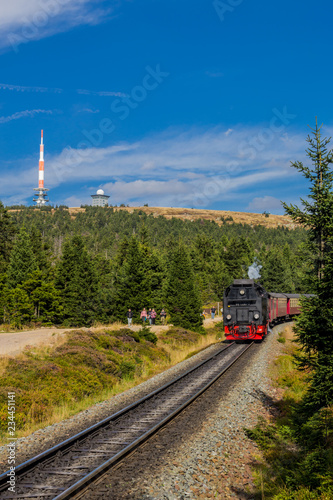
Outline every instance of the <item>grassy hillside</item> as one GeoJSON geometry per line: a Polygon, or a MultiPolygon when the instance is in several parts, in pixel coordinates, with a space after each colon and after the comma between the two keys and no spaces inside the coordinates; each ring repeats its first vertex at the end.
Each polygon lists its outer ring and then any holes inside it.
{"type": "MultiPolygon", "coordinates": [[[[257,225],[261,225],[267,228],[274,228],[282,226],[293,230],[297,226],[288,216],[271,214],[267,217],[265,214],[241,212],[236,212],[220,210],[197,209],[189,208],[157,207],[112,207],[114,211],[125,211],[131,214],[138,210],[147,215],[153,215],[153,217],[163,216],[167,219],[176,218],[185,221],[194,221],[198,220],[213,221],[221,227],[224,221],[228,223],[247,224],[251,226],[257,225]]],[[[75,218],[77,214],[86,212],[86,208],[70,207],[67,210],[72,218],[75,218]]],[[[9,212],[16,212],[21,209],[9,209],[9,212]]]]}

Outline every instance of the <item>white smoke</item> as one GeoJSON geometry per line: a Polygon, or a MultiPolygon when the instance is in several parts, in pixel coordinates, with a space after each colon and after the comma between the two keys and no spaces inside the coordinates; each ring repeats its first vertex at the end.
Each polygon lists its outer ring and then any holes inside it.
{"type": "Polygon", "coordinates": [[[255,260],[254,262],[248,269],[248,275],[249,279],[258,279],[260,276],[260,270],[262,267],[262,265],[259,265],[255,260]]]}

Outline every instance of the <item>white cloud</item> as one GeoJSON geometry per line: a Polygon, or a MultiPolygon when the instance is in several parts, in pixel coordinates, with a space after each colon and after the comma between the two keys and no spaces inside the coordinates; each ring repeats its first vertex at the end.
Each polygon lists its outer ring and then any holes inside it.
{"type": "Polygon", "coordinates": [[[122,93],[123,92],[105,91],[93,91],[82,89],[78,89],[77,92],[78,94],[83,95],[91,95],[103,97],[111,97],[109,96],[116,97],[129,97],[128,94],[122,93]]]}
{"type": "MultiPolygon", "coordinates": [[[[106,138],[97,128],[82,136],[82,140],[94,142],[95,146],[84,149],[69,147],[57,155],[50,156],[46,142],[45,173],[45,184],[51,190],[56,187],[84,184],[101,187],[111,196],[110,203],[167,206],[208,207],[219,202],[225,206],[229,200],[239,200],[242,209],[262,212],[280,210],[279,198],[285,199],[284,191],[294,182],[296,187],[299,174],[290,167],[290,160],[304,159],[305,135],[288,128],[290,140],[285,142],[281,140],[284,129],[272,136],[270,142],[260,145],[256,150],[252,145],[254,140],[260,138],[261,127],[237,126],[230,135],[225,136],[225,128],[216,127],[208,130],[195,129],[187,130],[172,129],[131,143],[118,143],[112,146],[103,146],[103,141],[110,141],[110,134],[106,138]],[[251,150],[249,154],[245,154],[246,147],[251,150]],[[262,196],[266,189],[269,194],[262,196]]],[[[35,187],[38,171],[38,149],[34,159],[23,160],[15,165],[21,171],[19,176],[9,171],[1,176],[0,197],[6,202],[5,196],[15,186],[19,197],[35,187]]],[[[78,187],[77,197],[84,199],[87,195],[87,188],[81,191],[78,187]]],[[[300,194],[295,193],[295,202],[300,194]]],[[[58,205],[65,200],[57,200],[58,205]]],[[[52,190],[49,197],[52,201],[52,190]]]]}
{"type": "Polygon", "coordinates": [[[68,206],[71,207],[80,207],[82,203],[83,204],[91,204],[91,198],[90,201],[88,197],[84,197],[80,198],[74,195],[75,196],[71,196],[65,199],[63,204],[68,206]]]}
{"type": "Polygon", "coordinates": [[[88,108],[84,108],[79,110],[78,109],[78,113],[85,113],[96,114],[100,112],[100,110],[95,110],[88,108]]]}
{"type": "Polygon", "coordinates": [[[39,87],[33,87],[21,86],[9,84],[0,83],[0,89],[3,90],[9,90],[19,92],[37,92],[44,93],[48,92],[57,93],[63,93],[62,89],[53,88],[39,87]]]}
{"type": "MultiPolygon", "coordinates": [[[[10,84],[0,83],[0,90],[7,90],[19,92],[53,93],[59,94],[64,92],[64,90],[59,88],[51,88],[36,86],[26,86],[16,85],[10,84]]],[[[74,91],[81,95],[90,95],[104,97],[111,97],[109,96],[118,97],[127,97],[129,95],[121,92],[111,91],[93,91],[82,89],[78,89],[74,91]]]]}
{"type": "Polygon", "coordinates": [[[6,123],[11,121],[21,119],[19,118],[33,117],[38,114],[50,114],[54,113],[50,110],[46,110],[37,109],[33,110],[27,110],[19,112],[17,112],[9,116],[4,116],[0,117],[0,124],[6,123]]]}
{"type": "Polygon", "coordinates": [[[280,200],[274,197],[267,195],[268,196],[260,197],[255,197],[249,204],[247,208],[251,211],[257,213],[257,212],[261,213],[264,211],[270,212],[274,212],[281,211],[281,206],[282,208],[281,202],[280,200]]]}
{"type": "Polygon", "coordinates": [[[12,0],[9,2],[2,1],[0,5],[0,48],[11,47],[17,52],[20,44],[39,39],[52,35],[56,33],[65,31],[79,25],[89,24],[93,25],[105,20],[112,10],[109,5],[105,8],[105,0],[12,0]]]}

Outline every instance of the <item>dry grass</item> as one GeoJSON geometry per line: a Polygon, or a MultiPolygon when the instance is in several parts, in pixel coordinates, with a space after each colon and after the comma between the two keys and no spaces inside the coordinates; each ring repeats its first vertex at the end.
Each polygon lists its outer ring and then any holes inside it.
{"type": "Polygon", "coordinates": [[[299,402],[304,395],[307,389],[306,379],[307,375],[306,373],[298,370],[294,360],[294,355],[298,349],[297,345],[293,342],[294,339],[293,324],[291,323],[286,325],[283,331],[279,335],[280,339],[284,341],[284,354],[278,357],[274,362],[271,368],[271,376],[274,382],[275,386],[283,389],[283,399],[286,401],[290,401],[299,402]]]}
{"type": "Polygon", "coordinates": [[[163,344],[163,348],[168,352],[170,358],[170,362],[165,368],[172,366],[186,359],[192,354],[197,352],[215,343],[216,343],[216,333],[212,333],[205,336],[200,337],[198,342],[194,344],[190,345],[188,343],[180,344],[163,344]]]}
{"type": "Polygon", "coordinates": [[[0,359],[0,378],[5,371],[8,365],[9,361],[9,357],[7,356],[1,356],[0,359]]]}
{"type": "Polygon", "coordinates": [[[3,333],[8,333],[21,331],[16,328],[8,324],[0,324],[0,334],[3,333]]]}

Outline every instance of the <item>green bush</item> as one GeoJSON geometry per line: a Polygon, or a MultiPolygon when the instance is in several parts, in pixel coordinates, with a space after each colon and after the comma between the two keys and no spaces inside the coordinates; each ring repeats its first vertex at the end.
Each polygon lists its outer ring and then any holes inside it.
{"type": "Polygon", "coordinates": [[[149,327],[145,326],[143,326],[139,331],[138,333],[139,337],[143,339],[156,345],[158,338],[150,329],[149,327]]]}

